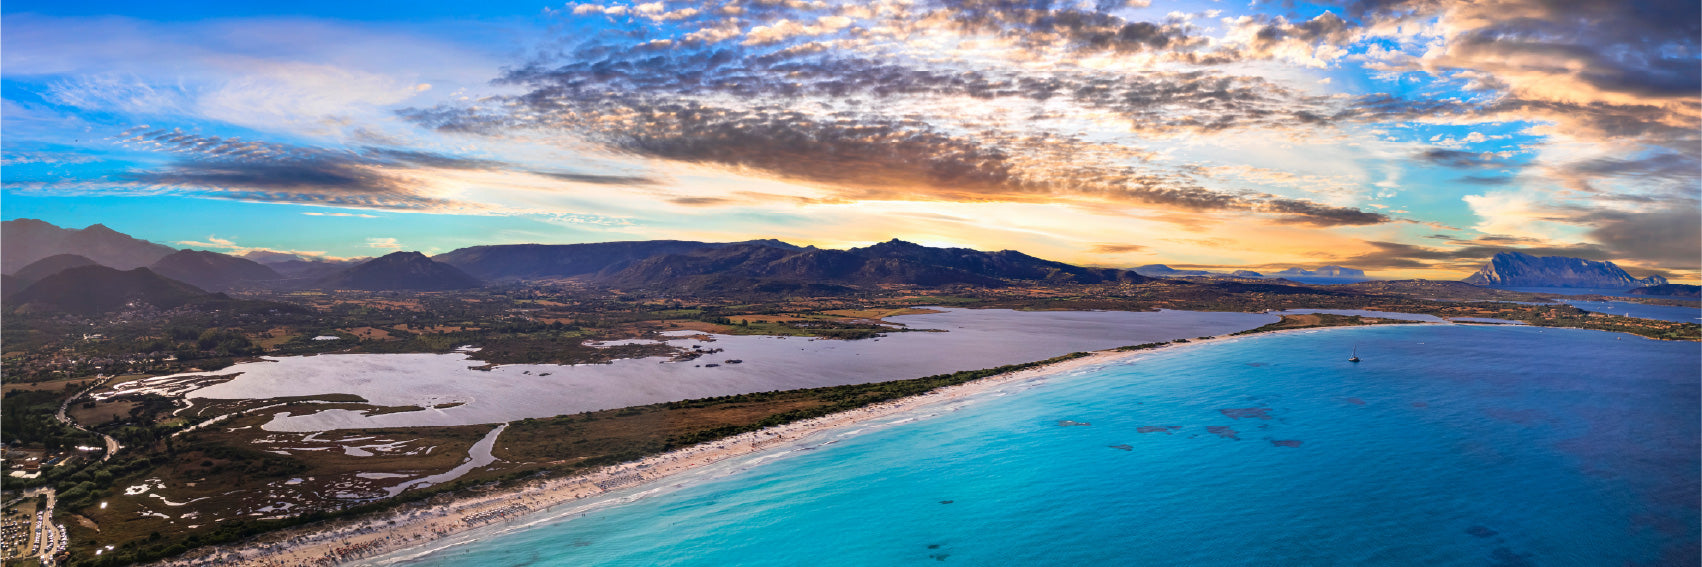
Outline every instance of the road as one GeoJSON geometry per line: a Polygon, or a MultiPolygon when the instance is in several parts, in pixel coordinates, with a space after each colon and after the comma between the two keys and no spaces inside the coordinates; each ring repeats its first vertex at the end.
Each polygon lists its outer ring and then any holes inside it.
{"type": "Polygon", "coordinates": [[[105,463],[123,447],[113,437],[86,428],[70,419],[67,414],[68,406],[76,400],[86,395],[93,390],[105,384],[111,377],[97,376],[100,380],[95,384],[64,401],[56,414],[56,418],[61,422],[86,432],[100,436],[104,441],[106,449],[101,461],[105,463]]]}

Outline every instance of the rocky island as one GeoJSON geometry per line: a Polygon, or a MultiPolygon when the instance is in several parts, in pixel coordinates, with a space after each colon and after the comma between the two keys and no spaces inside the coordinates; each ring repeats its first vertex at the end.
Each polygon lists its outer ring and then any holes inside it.
{"type": "Polygon", "coordinates": [[[1611,262],[1600,262],[1568,257],[1539,257],[1517,252],[1502,252],[1496,254],[1489,263],[1463,281],[1476,285],[1511,287],[1544,287],[1620,289],[1667,284],[1667,279],[1655,274],[1639,280],[1611,262]]]}

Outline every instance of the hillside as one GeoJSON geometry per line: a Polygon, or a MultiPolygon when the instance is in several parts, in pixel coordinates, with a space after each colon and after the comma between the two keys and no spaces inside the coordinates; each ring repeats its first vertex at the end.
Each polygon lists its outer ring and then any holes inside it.
{"type": "Polygon", "coordinates": [[[39,260],[19,269],[11,275],[24,285],[35,282],[67,269],[91,265],[98,265],[98,263],[88,258],[73,254],[60,254],[39,260]]]}
{"type": "Polygon", "coordinates": [[[50,256],[69,254],[82,256],[102,265],[123,269],[128,269],[147,266],[172,253],[175,249],[125,235],[98,223],[83,229],[65,229],[37,219],[16,219],[0,223],[0,272],[11,273],[27,265],[50,256]]]}
{"type": "Polygon", "coordinates": [[[1674,297],[1695,298],[1702,296],[1702,286],[1683,284],[1658,284],[1631,289],[1627,293],[1635,295],[1674,297]]]}
{"type": "Polygon", "coordinates": [[[264,282],[283,278],[279,273],[254,261],[209,251],[183,250],[168,255],[152,265],[150,269],[163,276],[194,285],[205,290],[222,291],[246,283],[264,282]]]}
{"type": "Polygon", "coordinates": [[[163,277],[145,268],[123,271],[103,266],[94,265],[68,269],[47,277],[6,298],[7,307],[26,312],[60,312],[84,315],[94,315],[124,308],[148,305],[162,309],[174,308],[199,299],[217,297],[191,285],[163,277]]]}
{"type": "Polygon", "coordinates": [[[652,240],[558,245],[526,244],[478,246],[458,249],[432,258],[437,261],[452,265],[474,276],[485,279],[526,279],[572,277],[623,268],[637,261],[663,255],[688,253],[693,251],[743,245],[756,245],[794,251],[800,248],[775,240],[752,241],[741,243],[716,243],[670,240],[652,240]]]}
{"type": "Polygon", "coordinates": [[[1635,278],[1611,262],[1600,262],[1567,257],[1538,257],[1518,252],[1500,252],[1477,272],[1463,281],[1470,284],[1509,287],[1609,288],[1619,289],[1666,284],[1665,278],[1657,275],[1641,279],[1635,278]]]}
{"type": "Polygon", "coordinates": [[[739,291],[745,289],[772,289],[776,286],[848,286],[863,287],[894,284],[929,286],[961,284],[985,287],[1002,287],[1009,281],[1068,283],[1137,282],[1147,279],[1130,271],[1081,267],[1039,259],[1014,251],[985,252],[962,248],[933,248],[897,240],[848,250],[786,249],[763,245],[742,244],[646,258],[621,269],[602,271],[594,279],[616,287],[642,287],[705,291],[739,291]]]}
{"type": "Polygon", "coordinates": [[[483,285],[480,280],[449,264],[434,261],[419,252],[395,252],[357,265],[341,272],[324,278],[314,284],[319,288],[375,291],[396,290],[435,291],[476,288],[483,285]]]}

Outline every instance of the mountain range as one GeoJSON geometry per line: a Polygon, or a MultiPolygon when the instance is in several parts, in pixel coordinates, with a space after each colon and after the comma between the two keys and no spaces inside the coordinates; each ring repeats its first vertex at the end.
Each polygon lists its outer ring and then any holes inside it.
{"type": "Polygon", "coordinates": [[[1205,270],[1195,270],[1175,269],[1163,264],[1148,264],[1131,269],[1144,276],[1159,277],[1224,276],[1247,278],[1280,278],[1304,282],[1311,280],[1331,280],[1323,283],[1335,283],[1343,281],[1354,281],[1368,279],[1364,271],[1357,269],[1338,266],[1324,266],[1314,270],[1292,267],[1273,273],[1264,273],[1248,270],[1236,270],[1227,274],[1205,270]]]}
{"type": "Polygon", "coordinates": [[[474,276],[489,280],[566,278],[620,269],[639,261],[658,256],[745,245],[757,245],[797,251],[800,247],[771,239],[732,243],[716,243],[670,240],[629,241],[557,245],[535,244],[493,245],[466,247],[435,256],[434,260],[452,265],[474,276]]]}
{"type": "Polygon", "coordinates": [[[51,256],[66,254],[81,256],[101,265],[122,269],[129,269],[147,266],[176,251],[170,247],[130,237],[100,224],[92,225],[83,229],[65,229],[37,219],[16,219],[0,223],[0,272],[13,274],[20,268],[51,256]]]}
{"type": "Polygon", "coordinates": [[[252,285],[282,279],[280,274],[267,266],[246,259],[209,251],[181,250],[164,257],[149,267],[159,275],[187,283],[206,290],[221,291],[245,284],[252,285]]]}
{"type": "Polygon", "coordinates": [[[1665,277],[1654,275],[1639,280],[1611,262],[1600,262],[1567,257],[1540,257],[1510,251],[1497,253],[1486,265],[1463,281],[1477,285],[1508,287],[1547,287],[1620,289],[1667,284],[1665,277]]]}
{"type": "MultiPolygon", "coordinates": [[[[1176,270],[1159,263],[1128,270],[1086,267],[1040,259],[1020,252],[928,247],[896,239],[865,247],[840,250],[802,247],[772,239],[725,243],[667,240],[554,245],[532,244],[473,246],[430,257],[417,252],[397,252],[375,259],[356,261],[324,260],[266,251],[250,251],[243,258],[209,251],[180,250],[132,238],[101,225],[69,230],[33,218],[4,221],[4,295],[16,295],[56,275],[91,266],[121,271],[146,266],[150,276],[214,292],[238,288],[384,290],[453,290],[479,287],[486,282],[568,278],[619,289],[647,289],[686,293],[789,292],[832,293],[888,285],[1001,287],[1016,284],[1052,284],[1139,283],[1154,277],[1225,275],[1201,270],[1176,270]]],[[[1634,278],[1612,263],[1503,252],[1464,282],[1480,285],[1507,286],[1626,288],[1666,284],[1663,277],[1634,278]]],[[[1264,274],[1243,269],[1227,275],[1242,278],[1278,278],[1311,283],[1339,283],[1366,279],[1363,270],[1326,265],[1314,270],[1295,268],[1264,274]]],[[[104,278],[112,283],[166,289],[142,276],[119,278],[108,273],[83,271],[82,276],[104,278]]]]}
{"type": "Polygon", "coordinates": [[[670,288],[685,291],[736,291],[764,286],[834,286],[857,287],[888,285],[934,286],[960,284],[999,288],[1013,281],[1084,284],[1114,282],[1137,283],[1150,279],[1126,270],[1083,267],[1041,259],[1011,250],[988,252],[962,248],[932,248],[896,239],[866,247],[838,250],[773,246],[765,243],[738,243],[646,258],[617,269],[601,271],[592,278],[603,284],[625,288],[670,288]]]}

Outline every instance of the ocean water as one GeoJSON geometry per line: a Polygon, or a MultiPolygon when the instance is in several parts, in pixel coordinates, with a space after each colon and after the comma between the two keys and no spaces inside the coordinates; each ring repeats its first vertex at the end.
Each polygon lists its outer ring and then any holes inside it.
{"type": "Polygon", "coordinates": [[[1695,343],[1660,342],[1604,332],[1538,328],[1422,325],[1340,329],[1258,336],[1151,352],[1136,361],[1016,384],[879,424],[825,432],[797,446],[727,464],[721,472],[631,489],[656,495],[524,527],[488,529],[475,541],[400,561],[409,565],[563,566],[568,565],[1347,565],[1594,566],[1695,564],[1699,553],[1699,350],[1695,343]],[[1363,363],[1344,361],[1354,344],[1363,363]]]}
{"type": "Polygon", "coordinates": [[[1600,295],[1626,297],[1647,297],[1630,294],[1628,288],[1578,288],[1556,287],[1508,287],[1490,286],[1499,289],[1512,291],[1538,293],[1547,293],[1565,295],[1600,295]]]}
{"type": "Polygon", "coordinates": [[[1650,319],[1690,323],[1702,322],[1702,306],[1685,307],[1681,306],[1655,305],[1618,301],[1601,301],[1561,300],[1582,310],[1650,319]]]}

